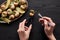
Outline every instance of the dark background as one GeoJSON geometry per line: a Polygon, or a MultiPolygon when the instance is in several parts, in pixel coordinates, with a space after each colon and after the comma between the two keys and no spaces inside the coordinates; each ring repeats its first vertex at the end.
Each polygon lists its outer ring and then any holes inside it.
{"type": "MultiPolygon", "coordinates": [[[[36,10],[34,11],[39,10],[42,15],[45,16],[51,17],[56,24],[56,26],[54,32],[55,36],[57,40],[60,40],[60,24],[59,26],[60,22],[60,0],[28,0],[29,4],[29,6],[28,11],[31,9],[32,9],[36,10]]],[[[26,18],[27,18],[29,13],[27,12],[25,12],[27,13],[23,15],[25,16],[23,16],[17,20],[9,24],[1,24],[0,22],[0,40],[19,40],[18,34],[17,31],[18,27],[20,22],[24,20],[26,18]]],[[[33,26],[30,37],[29,39],[32,40],[48,40],[48,39],[44,33],[43,28],[41,25],[42,24],[38,22],[39,16],[38,18],[38,14],[37,16],[38,12],[36,12],[35,16],[34,16],[32,24],[33,24],[33,26]]],[[[6,0],[0,0],[0,4],[4,1],[6,0]]]]}

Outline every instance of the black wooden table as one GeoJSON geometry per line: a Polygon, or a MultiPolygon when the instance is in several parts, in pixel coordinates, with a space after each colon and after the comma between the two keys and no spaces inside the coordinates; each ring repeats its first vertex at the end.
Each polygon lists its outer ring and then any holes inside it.
{"type": "MultiPolygon", "coordinates": [[[[60,22],[60,0],[28,0],[29,4],[28,12],[30,9],[34,9],[36,11],[36,10],[40,10],[40,12],[43,16],[47,16],[51,17],[56,24],[56,26],[54,32],[55,35],[57,40],[60,40],[60,24],[59,26],[60,22]]],[[[17,20],[9,24],[1,24],[0,22],[0,40],[19,40],[18,34],[17,31],[18,27],[20,22],[27,18],[29,13],[27,12],[23,15],[25,16],[23,16],[17,20]]],[[[42,26],[39,22],[38,20],[39,18],[38,13],[36,12],[34,18],[33,19],[33,23],[32,21],[33,26],[29,40],[48,40],[48,39],[45,34],[42,26]]],[[[6,0],[0,0],[0,4],[4,1],[6,0]]]]}

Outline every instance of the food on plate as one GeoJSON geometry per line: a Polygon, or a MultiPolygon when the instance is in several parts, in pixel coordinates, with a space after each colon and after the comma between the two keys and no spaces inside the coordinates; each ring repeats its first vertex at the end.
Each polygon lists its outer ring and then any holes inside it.
{"type": "Polygon", "coordinates": [[[11,18],[11,20],[15,18],[15,16],[14,15],[10,15],[9,18],[10,20],[11,18]]]}
{"type": "Polygon", "coordinates": [[[11,0],[7,0],[7,2],[4,10],[6,10],[9,6],[11,2],[11,0]]]}
{"type": "Polygon", "coordinates": [[[7,11],[2,12],[2,16],[1,14],[2,17],[7,17],[7,11]]]}
{"type": "Polygon", "coordinates": [[[29,14],[31,17],[34,16],[34,12],[35,14],[34,10],[30,10],[30,13],[29,14]]]}
{"type": "Polygon", "coordinates": [[[0,15],[2,13],[2,9],[0,9],[0,15]]]}
{"type": "Polygon", "coordinates": [[[5,9],[5,5],[3,3],[1,6],[2,11],[3,10],[5,9]]]}
{"type": "Polygon", "coordinates": [[[27,4],[27,1],[25,0],[19,0],[19,1],[21,5],[26,4],[27,4]]]}
{"type": "Polygon", "coordinates": [[[9,6],[11,2],[11,0],[7,0],[6,2],[1,5],[1,8],[4,10],[6,10],[9,6]]]}
{"type": "Polygon", "coordinates": [[[14,5],[17,6],[18,6],[19,3],[18,2],[14,2],[14,5]]]}
{"type": "Polygon", "coordinates": [[[10,5],[10,9],[15,9],[15,6],[12,2],[10,5]]]}
{"type": "Polygon", "coordinates": [[[10,9],[7,10],[8,14],[9,15],[10,15],[14,12],[10,9]]]}
{"type": "Polygon", "coordinates": [[[20,14],[18,11],[15,11],[15,17],[18,17],[20,14]]]}
{"type": "Polygon", "coordinates": [[[5,1],[5,2],[1,4],[0,9],[0,23],[2,21],[6,23],[9,23],[15,20],[16,20],[23,15],[26,11],[28,7],[28,2],[25,0],[9,0],[5,1]]]}
{"type": "Polygon", "coordinates": [[[0,19],[1,19],[7,23],[8,23],[8,24],[12,21],[7,18],[5,18],[1,17],[0,19]]]}
{"type": "Polygon", "coordinates": [[[25,9],[27,8],[27,4],[23,4],[25,5],[21,5],[20,8],[25,9]]]}
{"type": "Polygon", "coordinates": [[[18,7],[16,7],[16,9],[19,13],[24,14],[25,12],[26,11],[18,7]]]}

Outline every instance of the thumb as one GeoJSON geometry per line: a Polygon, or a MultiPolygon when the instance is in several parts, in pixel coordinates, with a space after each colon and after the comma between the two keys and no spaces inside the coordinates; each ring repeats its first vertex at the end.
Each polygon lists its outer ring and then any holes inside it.
{"type": "Polygon", "coordinates": [[[30,33],[32,28],[32,24],[31,24],[28,29],[29,34],[30,33]]]}

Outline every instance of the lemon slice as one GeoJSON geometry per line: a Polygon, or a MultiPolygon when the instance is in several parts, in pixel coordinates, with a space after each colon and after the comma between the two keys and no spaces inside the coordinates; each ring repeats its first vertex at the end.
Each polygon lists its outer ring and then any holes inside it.
{"type": "Polygon", "coordinates": [[[12,21],[7,18],[1,18],[3,21],[9,24],[9,23],[12,21]]]}
{"type": "Polygon", "coordinates": [[[7,0],[6,6],[5,9],[6,10],[9,6],[11,2],[11,0],[7,0]]]}
{"type": "Polygon", "coordinates": [[[23,14],[26,12],[20,8],[20,13],[23,14]]]}
{"type": "Polygon", "coordinates": [[[19,13],[24,14],[26,12],[24,10],[18,7],[16,9],[19,13]]]}

